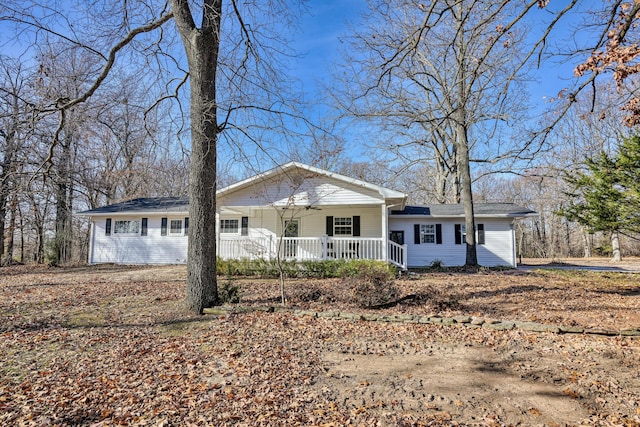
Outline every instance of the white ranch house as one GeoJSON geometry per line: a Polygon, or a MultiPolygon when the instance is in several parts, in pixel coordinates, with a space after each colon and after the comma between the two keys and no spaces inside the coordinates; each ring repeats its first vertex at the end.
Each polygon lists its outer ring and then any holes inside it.
{"type": "MultiPolygon", "coordinates": [[[[427,266],[437,260],[448,266],[463,265],[465,261],[465,246],[464,213],[461,205],[406,206],[406,194],[383,187],[295,162],[291,162],[217,191],[216,234],[218,256],[225,259],[242,258],[282,258],[299,260],[348,259],[370,259],[388,261],[403,269],[427,266]]],[[[189,221],[188,198],[162,197],[136,199],[78,213],[91,219],[89,263],[150,264],[177,264],[186,262],[189,221]]],[[[535,215],[533,211],[508,203],[475,205],[479,264],[489,266],[516,266],[515,236],[512,223],[518,218],[535,215]]]]}

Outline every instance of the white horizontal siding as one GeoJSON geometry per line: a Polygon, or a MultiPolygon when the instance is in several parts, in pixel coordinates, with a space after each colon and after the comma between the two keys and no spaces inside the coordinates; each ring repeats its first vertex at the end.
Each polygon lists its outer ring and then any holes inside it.
{"type": "Polygon", "coordinates": [[[219,206],[262,206],[274,204],[278,206],[289,206],[293,203],[297,206],[311,205],[315,206],[326,205],[357,205],[382,203],[383,199],[379,193],[366,188],[342,182],[326,176],[314,177],[305,177],[305,181],[299,185],[294,184],[285,176],[279,176],[236,191],[230,194],[218,197],[219,206]]]}
{"type": "MultiPolygon", "coordinates": [[[[342,208],[324,207],[320,210],[312,209],[287,210],[287,211],[271,209],[254,210],[252,216],[237,214],[232,215],[226,214],[221,214],[219,219],[237,219],[240,225],[242,216],[248,216],[249,226],[249,237],[278,237],[282,232],[282,220],[287,221],[293,219],[298,220],[300,225],[299,232],[299,237],[319,237],[326,234],[326,216],[341,217],[352,217],[356,215],[360,215],[360,237],[382,237],[382,211],[380,207],[373,207],[342,208]]],[[[236,234],[229,233],[221,234],[222,237],[240,237],[240,229],[236,234]]]]}
{"type": "MultiPolygon", "coordinates": [[[[404,231],[405,241],[407,245],[408,259],[408,267],[423,267],[428,266],[435,262],[442,262],[444,266],[460,266],[466,263],[466,244],[455,244],[455,224],[463,224],[463,219],[425,219],[394,217],[389,217],[389,231],[404,231]],[[442,244],[414,244],[414,224],[442,224],[442,244]]],[[[477,223],[485,224],[485,245],[477,245],[478,262],[482,266],[514,266],[514,254],[513,237],[510,218],[503,219],[478,219],[477,223]]]]}
{"type": "Polygon", "coordinates": [[[485,236],[491,236],[486,238],[486,244],[477,246],[478,261],[480,265],[489,266],[510,266],[515,267],[515,256],[514,237],[512,229],[512,219],[505,219],[503,220],[478,220],[479,223],[483,223],[485,228],[485,236]]]}
{"type": "MultiPolygon", "coordinates": [[[[111,235],[105,235],[106,217],[94,217],[92,228],[92,244],[88,262],[92,264],[106,263],[129,264],[176,264],[185,263],[187,259],[187,252],[188,238],[184,235],[171,235],[161,236],[161,217],[148,217],[148,227],[147,236],[135,235],[119,235],[113,233],[116,220],[141,220],[141,217],[125,216],[112,216],[112,228],[111,235]]],[[[169,225],[172,218],[184,220],[184,216],[167,216],[169,225]]]]}

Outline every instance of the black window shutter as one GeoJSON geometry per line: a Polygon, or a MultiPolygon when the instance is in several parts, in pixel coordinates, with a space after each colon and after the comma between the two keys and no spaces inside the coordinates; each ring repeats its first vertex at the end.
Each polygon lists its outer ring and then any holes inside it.
{"type": "Polygon", "coordinates": [[[244,236],[248,236],[248,217],[244,216],[245,217],[241,217],[241,235],[244,236]]]}
{"type": "Polygon", "coordinates": [[[414,244],[420,244],[420,225],[418,224],[414,224],[414,244]]]}
{"type": "Polygon", "coordinates": [[[326,219],[326,232],[327,236],[333,236],[333,216],[327,216],[326,219]]]}
{"type": "Polygon", "coordinates": [[[485,235],[484,224],[477,224],[478,235],[478,239],[477,243],[481,245],[484,244],[485,244],[485,235]]]}
{"type": "Polygon", "coordinates": [[[353,223],[352,236],[357,237],[361,236],[360,235],[360,216],[353,216],[352,221],[353,223]]]}
{"type": "Polygon", "coordinates": [[[461,225],[459,224],[455,224],[455,244],[460,245],[458,244],[462,244],[461,233],[461,225]]]}
{"type": "Polygon", "coordinates": [[[442,244],[442,224],[436,224],[436,244],[442,244]]]}
{"type": "Polygon", "coordinates": [[[188,235],[189,225],[189,217],[185,217],[184,220],[184,234],[187,235],[188,235]]]}
{"type": "Polygon", "coordinates": [[[142,218],[141,225],[141,236],[147,236],[148,230],[148,218],[142,218]]]}
{"type": "Polygon", "coordinates": [[[167,218],[165,217],[161,219],[161,236],[166,236],[167,234],[167,218]]]}
{"type": "Polygon", "coordinates": [[[105,235],[111,235],[112,218],[108,218],[106,219],[105,230],[105,235]]]}

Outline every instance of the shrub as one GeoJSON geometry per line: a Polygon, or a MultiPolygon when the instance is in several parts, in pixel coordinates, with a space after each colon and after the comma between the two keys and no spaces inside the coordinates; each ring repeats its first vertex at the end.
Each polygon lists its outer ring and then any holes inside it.
{"type": "Polygon", "coordinates": [[[219,302],[225,304],[223,303],[235,304],[239,303],[241,295],[240,287],[234,283],[233,279],[229,278],[230,279],[226,280],[218,290],[218,294],[219,302]]]}
{"type": "MultiPolygon", "coordinates": [[[[382,261],[364,260],[340,260],[307,261],[297,262],[293,260],[280,260],[280,265],[285,276],[289,278],[335,278],[352,277],[360,275],[363,268],[383,271],[393,277],[397,273],[396,268],[382,261]]],[[[277,260],[271,259],[236,259],[224,260],[217,257],[216,264],[218,274],[228,276],[256,276],[264,278],[279,278],[280,271],[277,260]]]]}
{"type": "Polygon", "coordinates": [[[444,269],[444,262],[440,259],[436,259],[432,261],[429,267],[431,269],[435,270],[440,271],[444,269]]]}
{"type": "Polygon", "coordinates": [[[312,261],[302,261],[299,265],[300,276],[304,277],[324,279],[325,278],[337,277],[337,274],[345,263],[345,260],[314,260],[312,261]]]}

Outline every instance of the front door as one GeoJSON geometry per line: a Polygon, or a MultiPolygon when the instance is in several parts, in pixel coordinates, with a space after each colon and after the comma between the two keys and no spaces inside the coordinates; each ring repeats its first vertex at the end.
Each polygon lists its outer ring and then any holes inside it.
{"type": "MultiPolygon", "coordinates": [[[[404,245],[404,231],[390,231],[389,234],[389,240],[399,245],[404,245]]],[[[402,264],[404,263],[402,250],[398,253],[395,253],[396,257],[400,259],[398,259],[394,260],[402,264]]],[[[389,255],[393,257],[395,255],[389,255]]]]}
{"type": "Polygon", "coordinates": [[[400,245],[404,245],[404,231],[390,231],[390,233],[389,240],[400,245]]]}
{"type": "Polygon", "coordinates": [[[284,258],[295,258],[297,255],[297,241],[296,239],[299,235],[299,220],[295,219],[285,221],[285,226],[284,235],[285,239],[284,246],[284,258]]]}

